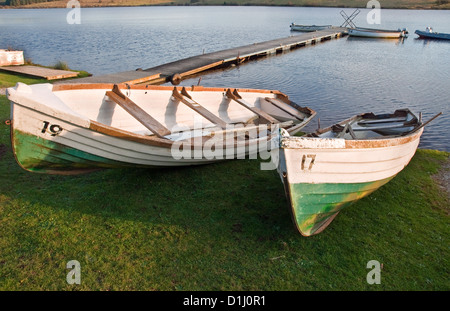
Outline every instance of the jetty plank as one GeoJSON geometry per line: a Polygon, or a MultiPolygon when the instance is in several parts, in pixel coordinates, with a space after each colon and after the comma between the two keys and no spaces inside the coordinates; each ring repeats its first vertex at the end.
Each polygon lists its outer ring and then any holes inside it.
{"type": "Polygon", "coordinates": [[[77,77],[79,73],[77,72],[63,70],[47,68],[37,66],[25,65],[23,66],[4,66],[0,67],[0,70],[27,75],[35,77],[42,78],[49,80],[53,80],[77,77]]]}

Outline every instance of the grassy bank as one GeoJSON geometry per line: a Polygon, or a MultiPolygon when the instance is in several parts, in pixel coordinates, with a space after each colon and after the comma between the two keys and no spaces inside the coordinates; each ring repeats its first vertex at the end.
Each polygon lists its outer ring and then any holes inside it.
{"type": "Polygon", "coordinates": [[[86,175],[72,176],[55,176],[34,174],[22,170],[15,162],[9,139],[9,126],[4,123],[9,117],[9,105],[5,96],[0,96],[0,237],[0,290],[295,290],[449,290],[449,198],[436,184],[432,177],[449,158],[449,153],[419,149],[409,166],[384,187],[342,212],[324,233],[308,238],[301,237],[295,230],[288,213],[283,187],[275,171],[260,171],[258,161],[240,160],[191,168],[155,170],[129,169],[100,171],[86,175]],[[366,263],[377,259],[383,266],[380,285],[368,285],[366,263]],[[81,265],[81,285],[68,285],[66,263],[77,259],[81,265]]]}
{"type": "MultiPolygon", "coordinates": [[[[321,0],[317,1],[305,0],[79,0],[81,7],[98,7],[121,6],[137,6],[160,5],[265,5],[288,6],[304,6],[327,7],[352,7],[365,8],[368,1],[354,0],[321,0]]],[[[450,9],[450,1],[446,0],[394,0],[392,1],[380,1],[382,8],[424,9],[450,9]]],[[[64,0],[52,1],[19,6],[26,8],[65,8],[68,2],[64,0]]]]}

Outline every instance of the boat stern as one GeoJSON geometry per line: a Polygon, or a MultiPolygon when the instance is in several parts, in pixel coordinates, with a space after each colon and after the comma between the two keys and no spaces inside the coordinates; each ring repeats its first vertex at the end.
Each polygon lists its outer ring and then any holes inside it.
{"type": "Polygon", "coordinates": [[[74,148],[65,144],[68,135],[79,135],[81,131],[89,128],[89,120],[80,115],[75,113],[53,94],[51,84],[40,84],[31,86],[18,82],[15,87],[8,88],[6,93],[11,105],[11,113],[10,136],[12,149],[17,163],[24,169],[31,172],[68,175],[89,172],[100,167],[108,167],[112,165],[111,161],[74,148]]]}

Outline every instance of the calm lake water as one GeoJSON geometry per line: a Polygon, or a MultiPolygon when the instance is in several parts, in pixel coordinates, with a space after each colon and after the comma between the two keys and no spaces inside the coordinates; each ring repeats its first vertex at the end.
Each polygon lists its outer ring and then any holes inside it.
{"type": "MultiPolygon", "coordinates": [[[[381,10],[381,24],[375,27],[389,29],[408,28],[410,36],[403,40],[357,39],[346,37],[251,62],[222,71],[216,71],[202,76],[201,85],[209,86],[277,89],[289,95],[293,101],[316,110],[322,126],[329,125],[358,113],[371,111],[375,113],[391,112],[399,108],[409,108],[417,112],[423,112],[424,121],[439,112],[445,113],[427,126],[422,139],[420,147],[450,151],[450,42],[419,40],[413,32],[417,29],[423,30],[430,25],[435,31],[450,33],[450,11],[381,10]]],[[[344,22],[339,8],[245,7],[131,7],[127,8],[97,8],[81,9],[81,24],[68,24],[65,19],[69,9],[22,10],[0,10],[0,48],[11,47],[24,50],[26,58],[43,65],[51,65],[61,60],[67,62],[70,68],[89,71],[95,75],[152,67],[157,65],[200,54],[298,34],[289,31],[290,22],[302,24],[332,24],[338,26],[344,22]]],[[[374,27],[366,23],[366,17],[370,10],[363,9],[354,21],[360,27],[374,27]]],[[[199,77],[183,81],[182,85],[197,84],[199,77]]],[[[317,118],[306,130],[315,129],[317,118]]],[[[350,15],[354,10],[346,8],[345,12],[350,15]]]]}

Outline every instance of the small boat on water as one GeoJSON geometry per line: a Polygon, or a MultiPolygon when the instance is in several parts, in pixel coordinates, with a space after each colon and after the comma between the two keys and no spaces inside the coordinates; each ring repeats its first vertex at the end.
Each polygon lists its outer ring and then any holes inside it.
{"type": "Polygon", "coordinates": [[[327,227],[343,208],[368,195],[395,177],[409,162],[415,153],[419,143],[425,124],[431,122],[422,123],[421,118],[417,116],[408,109],[402,109],[390,114],[376,115],[372,113],[367,113],[358,115],[327,128],[318,130],[314,133],[299,137],[292,136],[284,130],[280,129],[280,155],[278,171],[284,185],[286,195],[289,201],[292,219],[299,232],[305,236],[309,236],[320,233],[327,227]]]}
{"type": "Polygon", "coordinates": [[[11,103],[11,136],[13,152],[19,165],[28,171],[55,174],[74,174],[87,172],[101,168],[182,166],[203,164],[237,158],[256,157],[259,151],[265,150],[272,137],[277,136],[280,127],[293,134],[301,130],[315,115],[314,110],[296,105],[284,94],[278,91],[246,89],[210,88],[199,86],[186,87],[97,84],[45,84],[27,85],[19,82],[15,87],[7,88],[7,95],[11,103]]]}
{"type": "Polygon", "coordinates": [[[301,25],[292,23],[289,28],[293,31],[310,32],[312,32],[327,29],[331,28],[333,26],[331,25],[301,25]]]}
{"type": "Polygon", "coordinates": [[[348,29],[348,32],[349,36],[357,37],[374,38],[378,38],[393,39],[398,38],[405,37],[408,35],[408,31],[405,27],[402,31],[401,29],[395,30],[391,30],[377,29],[369,28],[355,27],[357,28],[352,28],[348,29]]]}
{"type": "Polygon", "coordinates": [[[420,37],[418,38],[427,39],[447,40],[450,40],[450,34],[445,33],[441,33],[435,32],[433,31],[432,27],[427,27],[425,31],[416,30],[415,33],[416,34],[420,37]]]}

